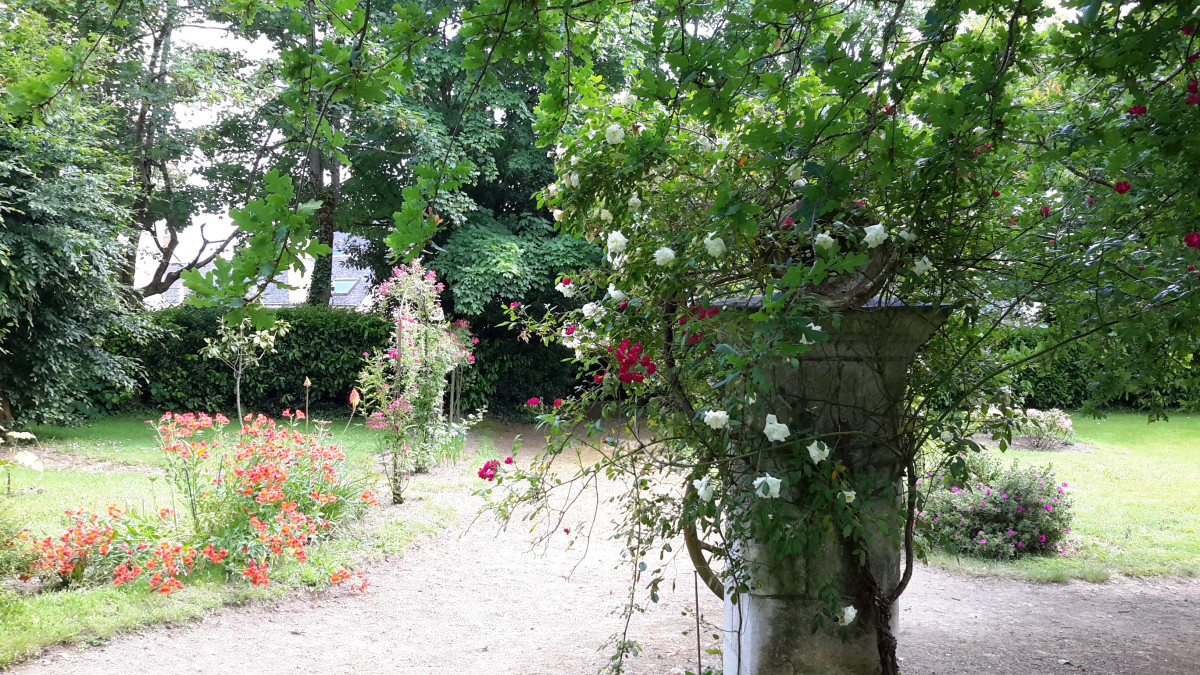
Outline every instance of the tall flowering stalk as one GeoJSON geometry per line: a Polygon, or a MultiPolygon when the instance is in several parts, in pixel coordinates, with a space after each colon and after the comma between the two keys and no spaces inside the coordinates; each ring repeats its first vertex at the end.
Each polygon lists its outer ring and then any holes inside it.
{"type": "Polygon", "coordinates": [[[415,261],[392,269],[394,274],[373,291],[376,307],[393,321],[394,330],[387,347],[365,356],[360,382],[368,429],[377,432],[376,450],[392,491],[392,502],[401,504],[406,483],[412,473],[426,471],[447,448],[460,443],[469,424],[454,422],[446,408],[447,376],[474,361],[469,325],[464,321],[448,324],[438,296],[444,290],[435,273],[415,261]]]}

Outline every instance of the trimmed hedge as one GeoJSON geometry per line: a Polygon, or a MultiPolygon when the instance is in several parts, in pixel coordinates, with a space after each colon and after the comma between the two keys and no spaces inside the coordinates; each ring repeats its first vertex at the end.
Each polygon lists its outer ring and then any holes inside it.
{"type": "MultiPolygon", "coordinates": [[[[385,346],[391,326],[379,316],[320,306],[276,309],[278,316],[292,325],[289,333],[276,341],[277,353],[266,356],[260,366],[244,373],[242,385],[243,409],[277,416],[284,408],[304,406],[304,378],[311,378],[310,409],[348,411],[349,390],[356,386],[364,352],[385,346]]],[[[136,344],[127,340],[114,341],[107,346],[116,353],[136,359],[141,365],[137,392],[121,392],[108,382],[89,383],[80,393],[75,413],[86,418],[138,409],[182,411],[234,411],[234,384],[231,372],[220,362],[198,355],[206,337],[215,337],[221,314],[218,309],[183,306],[151,313],[160,336],[146,344],[136,344]]],[[[484,329],[475,348],[477,360],[464,381],[463,410],[473,410],[486,405],[491,413],[508,418],[527,418],[524,402],[531,397],[565,397],[574,387],[575,368],[562,360],[570,355],[566,349],[522,342],[506,329],[484,329]]]]}

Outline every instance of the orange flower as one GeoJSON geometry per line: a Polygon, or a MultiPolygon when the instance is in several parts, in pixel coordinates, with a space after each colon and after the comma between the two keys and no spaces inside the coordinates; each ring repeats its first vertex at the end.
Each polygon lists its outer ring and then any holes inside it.
{"type": "Polygon", "coordinates": [[[357,389],[353,388],[351,392],[349,397],[349,401],[352,407],[356,409],[357,406],[361,400],[361,396],[357,389]]]}

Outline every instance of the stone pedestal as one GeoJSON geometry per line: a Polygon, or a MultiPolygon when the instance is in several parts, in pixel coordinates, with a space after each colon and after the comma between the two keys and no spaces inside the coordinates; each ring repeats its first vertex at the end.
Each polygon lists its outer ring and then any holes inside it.
{"type": "MultiPolygon", "coordinates": [[[[860,507],[878,514],[890,533],[870,535],[866,553],[874,578],[886,593],[897,587],[901,571],[901,535],[904,525],[901,480],[904,436],[901,428],[907,373],[918,349],[946,318],[947,310],[935,307],[875,306],[844,313],[841,327],[800,359],[799,368],[778,368],[775,377],[778,396],[769,409],[793,429],[811,424],[818,434],[842,434],[829,444],[835,457],[854,469],[856,477],[868,476],[876,488],[869,493],[859,490],[860,507]]],[[[832,536],[807,569],[805,561],[796,559],[772,560],[750,541],[740,544],[750,575],[750,592],[735,597],[732,583],[726,582],[724,621],[724,671],[726,675],[874,674],[881,669],[870,604],[859,596],[853,556],[832,536]],[[828,602],[818,596],[818,581],[832,578],[843,605],[854,605],[859,613],[843,640],[835,623],[827,619],[823,628],[813,633],[814,620],[828,602]]],[[[893,634],[898,631],[898,609],[894,605],[890,616],[893,634]]],[[[760,458],[759,467],[779,466],[779,459],[760,458]]]]}

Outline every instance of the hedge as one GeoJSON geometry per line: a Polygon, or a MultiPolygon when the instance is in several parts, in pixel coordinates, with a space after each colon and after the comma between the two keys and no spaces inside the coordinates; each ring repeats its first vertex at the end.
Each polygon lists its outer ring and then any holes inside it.
{"type": "MultiPolygon", "coordinates": [[[[260,366],[245,373],[242,384],[243,409],[275,415],[285,408],[304,406],[304,378],[311,379],[310,410],[346,412],[349,392],[356,385],[363,353],[386,345],[390,324],[378,316],[320,306],[277,309],[277,315],[291,325],[291,331],[277,341],[277,353],[268,355],[260,366]]],[[[215,337],[221,314],[217,309],[178,307],[151,313],[161,335],[147,344],[136,344],[126,340],[113,341],[107,348],[140,362],[139,387],[136,392],[120,392],[107,382],[94,382],[81,391],[76,413],[86,418],[147,408],[153,411],[233,411],[234,387],[232,373],[220,362],[199,356],[205,337],[215,337]]],[[[492,413],[509,418],[524,416],[524,402],[531,396],[550,397],[566,396],[574,383],[574,367],[561,361],[570,354],[561,348],[521,342],[506,329],[484,330],[475,349],[478,361],[464,382],[463,409],[472,410],[486,405],[492,413]]]]}

